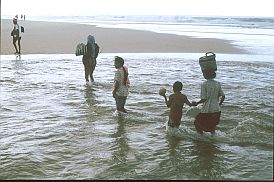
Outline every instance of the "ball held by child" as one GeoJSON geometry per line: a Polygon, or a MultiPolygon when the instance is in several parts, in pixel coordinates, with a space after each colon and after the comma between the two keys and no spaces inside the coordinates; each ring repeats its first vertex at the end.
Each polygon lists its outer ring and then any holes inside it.
{"type": "Polygon", "coordinates": [[[164,88],[160,88],[159,93],[159,95],[164,96],[166,93],[166,89],[164,88]]]}

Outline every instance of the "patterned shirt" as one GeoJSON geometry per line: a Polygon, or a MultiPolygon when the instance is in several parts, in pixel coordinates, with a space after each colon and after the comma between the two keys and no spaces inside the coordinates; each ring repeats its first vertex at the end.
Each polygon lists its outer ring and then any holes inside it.
{"type": "Polygon", "coordinates": [[[219,112],[220,110],[219,101],[219,97],[224,96],[224,93],[221,87],[221,84],[213,79],[208,79],[208,80],[202,83],[201,90],[201,99],[206,99],[206,100],[203,104],[201,111],[201,113],[210,113],[219,112]]]}
{"type": "Polygon", "coordinates": [[[125,77],[123,67],[122,67],[118,69],[117,70],[115,73],[114,82],[116,82],[117,80],[119,87],[118,85],[118,89],[116,93],[119,96],[127,96],[129,95],[129,91],[128,86],[129,88],[128,82],[125,86],[124,81],[124,75],[125,77]]]}

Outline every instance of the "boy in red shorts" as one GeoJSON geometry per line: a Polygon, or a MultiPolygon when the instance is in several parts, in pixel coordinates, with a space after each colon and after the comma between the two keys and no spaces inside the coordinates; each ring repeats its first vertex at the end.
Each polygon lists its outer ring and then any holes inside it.
{"type": "Polygon", "coordinates": [[[181,93],[183,86],[183,85],[181,82],[177,81],[173,84],[173,89],[174,93],[169,96],[169,101],[164,93],[162,96],[166,99],[165,100],[166,104],[170,109],[169,117],[168,126],[173,127],[179,128],[180,124],[181,124],[181,120],[183,112],[182,110],[185,103],[190,106],[194,106],[190,103],[186,95],[185,95],[181,93]]]}

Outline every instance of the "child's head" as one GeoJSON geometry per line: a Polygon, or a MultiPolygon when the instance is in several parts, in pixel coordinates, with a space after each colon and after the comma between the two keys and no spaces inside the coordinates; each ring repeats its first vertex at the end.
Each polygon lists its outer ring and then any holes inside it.
{"type": "Polygon", "coordinates": [[[118,56],[115,56],[114,64],[115,68],[118,68],[123,67],[124,63],[124,59],[118,56]]]}
{"type": "Polygon", "coordinates": [[[180,81],[176,81],[173,85],[173,91],[176,92],[180,92],[182,90],[183,86],[183,85],[180,81]]]}

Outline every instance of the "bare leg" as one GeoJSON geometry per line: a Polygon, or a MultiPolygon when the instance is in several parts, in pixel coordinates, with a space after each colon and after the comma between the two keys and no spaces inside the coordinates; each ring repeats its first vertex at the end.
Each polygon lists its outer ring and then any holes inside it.
{"type": "Polygon", "coordinates": [[[16,53],[18,53],[18,50],[16,44],[17,39],[15,38],[13,38],[13,44],[16,50],[16,53]]]}
{"type": "Polygon", "coordinates": [[[92,82],[94,82],[93,73],[94,69],[91,68],[90,73],[90,78],[92,82]]]}
{"type": "Polygon", "coordinates": [[[198,133],[202,135],[203,135],[203,131],[195,124],[195,128],[198,133]]]}
{"type": "Polygon", "coordinates": [[[90,77],[91,81],[94,82],[94,79],[92,74],[91,72],[90,77]]]}
{"type": "Polygon", "coordinates": [[[92,59],[92,61],[90,67],[90,77],[92,82],[94,82],[93,72],[94,72],[96,64],[96,59],[92,59]]]}
{"type": "Polygon", "coordinates": [[[18,42],[19,52],[17,53],[21,54],[21,46],[20,41],[21,43],[21,37],[18,38],[18,42]]]}
{"type": "Polygon", "coordinates": [[[84,65],[85,69],[85,76],[86,82],[89,82],[89,78],[90,70],[88,66],[86,65],[84,65]]]}
{"type": "Polygon", "coordinates": [[[90,78],[92,82],[94,82],[93,73],[94,70],[93,63],[92,61],[89,66],[90,70],[90,78]]]}

